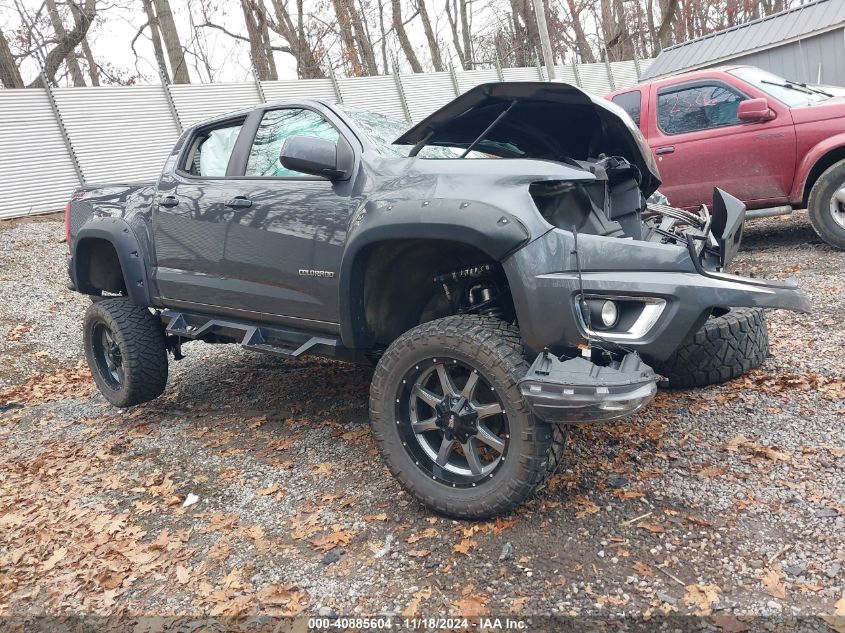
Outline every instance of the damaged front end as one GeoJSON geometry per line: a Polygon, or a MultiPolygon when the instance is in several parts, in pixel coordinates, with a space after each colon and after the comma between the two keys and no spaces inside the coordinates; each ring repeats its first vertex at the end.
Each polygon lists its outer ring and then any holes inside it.
{"type": "Polygon", "coordinates": [[[539,418],[552,423],[569,423],[606,421],[630,415],[647,405],[656,393],[658,378],[650,366],[645,364],[636,353],[628,353],[619,360],[603,366],[595,364],[586,358],[580,357],[563,360],[544,351],[536,359],[519,385],[523,398],[533,413],[539,418]]]}
{"type": "MultiPolygon", "coordinates": [[[[794,282],[751,279],[727,273],[741,243],[746,206],[728,193],[715,188],[712,204],[691,212],[648,200],[661,184],[658,169],[647,143],[631,119],[619,108],[566,84],[517,82],[481,85],[455,99],[397,139],[398,144],[412,145],[411,158],[430,145],[452,148],[474,165],[450,169],[452,177],[437,179],[436,195],[474,201],[479,218],[495,224],[490,233],[498,233],[515,218],[530,237],[500,258],[502,278],[491,285],[491,298],[508,297],[504,312],[518,324],[524,348],[537,358],[520,383],[522,397],[537,417],[553,423],[609,420],[631,414],[651,401],[659,378],[648,364],[665,361],[708,322],[735,307],[779,308],[809,312],[809,300],[794,282]],[[484,207],[496,210],[488,217],[481,214],[484,207]],[[474,175],[473,179],[456,177],[457,173],[474,175]]],[[[470,302],[462,312],[483,312],[489,301],[470,302]]],[[[461,202],[460,210],[469,208],[470,202],[461,202]]],[[[415,168],[421,176],[428,168],[415,168]]]]}

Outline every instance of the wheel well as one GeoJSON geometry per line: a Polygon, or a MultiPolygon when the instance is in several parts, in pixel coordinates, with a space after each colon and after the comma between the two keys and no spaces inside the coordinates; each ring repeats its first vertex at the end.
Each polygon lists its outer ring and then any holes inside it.
{"type": "Polygon", "coordinates": [[[115,248],[108,240],[96,238],[90,238],[80,241],[75,251],[76,279],[79,291],[88,294],[100,294],[104,291],[115,293],[126,294],[127,290],[120,261],[115,248]]]}
{"type": "Polygon", "coordinates": [[[845,146],[841,146],[832,150],[823,156],[814,164],[809,173],[805,184],[802,202],[805,207],[807,205],[812,188],[820,176],[830,167],[841,160],[845,159],[845,146]]]}
{"type": "Polygon", "coordinates": [[[501,265],[479,249],[463,243],[443,240],[417,239],[383,241],[369,246],[364,254],[363,289],[364,296],[363,321],[369,338],[376,345],[387,345],[403,333],[419,324],[454,314],[475,312],[472,302],[462,301],[468,294],[472,285],[488,284],[495,289],[495,301],[476,305],[479,313],[491,313],[509,320],[513,320],[513,304],[501,265]],[[435,281],[435,277],[471,268],[486,271],[477,275],[460,279],[435,281]]]}

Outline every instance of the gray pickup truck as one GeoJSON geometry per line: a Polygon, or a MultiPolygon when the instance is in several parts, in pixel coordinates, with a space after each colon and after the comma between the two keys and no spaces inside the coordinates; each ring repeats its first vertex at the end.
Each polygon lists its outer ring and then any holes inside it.
{"type": "Polygon", "coordinates": [[[72,287],[95,298],[84,319],[84,349],[96,383],[108,402],[124,408],[156,398],[167,386],[168,352],[180,360],[185,340],[239,344],[253,350],[293,357],[309,353],[376,365],[369,399],[373,430],[389,468],[409,492],[431,508],[451,516],[478,518],[510,510],[540,485],[558,459],[562,424],[611,420],[633,413],[650,402],[661,374],[671,386],[695,386],[728,379],[762,363],[769,349],[761,307],[809,310],[808,298],[790,283],[743,278],[724,273],[741,242],[744,205],[717,189],[712,207],[690,212],[646,201],[660,184],[658,170],[640,133],[622,109],[563,83],[485,84],[470,90],[413,127],[380,115],[318,101],[267,104],[204,122],[184,132],[168,157],[158,182],[117,184],[77,189],[66,211],[72,287]]]}

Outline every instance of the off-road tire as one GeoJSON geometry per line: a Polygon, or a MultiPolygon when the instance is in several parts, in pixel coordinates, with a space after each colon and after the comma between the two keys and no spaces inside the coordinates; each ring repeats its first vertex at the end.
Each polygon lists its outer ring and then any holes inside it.
{"type": "Polygon", "coordinates": [[[752,369],[760,367],[769,353],[768,333],[763,309],[758,308],[733,308],[726,314],[708,319],[703,326],[665,361],[652,363],[653,369],[668,380],[659,384],[670,389],[692,388],[721,383],[738,377],[752,369]]]}
{"type": "Polygon", "coordinates": [[[84,318],[83,340],[86,358],[94,379],[100,391],[111,404],[121,408],[130,407],[156,398],[165,390],[168,374],[168,365],[164,329],[161,323],[148,309],[137,306],[126,298],[109,298],[90,304],[84,318]],[[104,325],[109,331],[120,352],[122,359],[123,379],[117,387],[112,384],[95,360],[94,332],[99,325],[104,325]]]}
{"type": "Polygon", "coordinates": [[[370,393],[370,417],[374,434],[383,457],[392,473],[408,492],[429,508],[454,518],[479,519],[510,511],[533,493],[553,471],[560,458],[561,445],[555,442],[552,427],[533,416],[522,398],[517,384],[527,371],[528,364],[523,356],[521,339],[516,328],[498,319],[468,315],[447,317],[420,325],[403,334],[390,345],[379,361],[374,373],[370,393]],[[494,388],[507,415],[509,430],[508,458],[493,477],[472,488],[454,488],[427,475],[415,462],[404,447],[395,416],[395,399],[405,372],[422,359],[438,355],[456,358],[473,366],[494,388]]]}
{"type": "Polygon", "coordinates": [[[845,187],[845,159],[834,164],[821,175],[812,187],[808,202],[809,219],[816,233],[827,243],[839,249],[845,249],[845,228],[841,226],[834,220],[831,208],[831,201],[834,194],[838,189],[845,187]]]}

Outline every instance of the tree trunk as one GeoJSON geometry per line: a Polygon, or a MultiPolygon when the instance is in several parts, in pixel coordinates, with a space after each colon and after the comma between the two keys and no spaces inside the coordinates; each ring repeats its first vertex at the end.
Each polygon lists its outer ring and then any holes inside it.
{"type": "Polygon", "coordinates": [[[567,0],[568,5],[572,21],[572,26],[575,37],[579,55],[582,62],[587,63],[595,63],[595,58],[592,49],[587,39],[581,22],[580,9],[576,8],[574,0],[567,0]]]}
{"type": "MultiPolygon", "coordinates": [[[[57,7],[54,0],[46,0],[46,5],[49,16],[57,41],[61,41],[67,38],[67,34],[57,7]]],[[[64,60],[72,80],[75,87],[84,87],[86,83],[74,51],[72,49],[67,55],[64,60]]]]}
{"type": "Polygon", "coordinates": [[[171,79],[168,73],[160,32],[158,26],[158,21],[155,15],[154,8],[152,5],[152,0],[142,0],[149,24],[155,59],[160,70],[170,82],[171,79]]]}
{"type": "Polygon", "coordinates": [[[353,29],[354,35],[365,75],[378,75],[378,69],[374,51],[371,42],[360,13],[354,3],[354,0],[343,0],[350,18],[353,29]]]}
{"type": "MultiPolygon", "coordinates": [[[[87,35],[82,40],[80,45],[88,66],[88,73],[92,86],[100,86],[99,68],[95,60],[88,42],[87,35]]],[[[75,26],[78,28],[82,22],[82,17],[79,8],[76,3],[71,2],[70,6],[75,26]]]]}
{"type": "MultiPolygon", "coordinates": [[[[384,0],[378,0],[378,12],[380,35],[380,45],[383,67],[385,74],[388,72],[389,64],[387,54],[387,36],[384,18],[384,0]]],[[[447,10],[448,8],[448,0],[447,1],[447,10]]]]}
{"type": "Polygon", "coordinates": [[[344,60],[348,63],[347,72],[353,76],[361,76],[363,73],[363,69],[351,23],[351,19],[346,2],[343,0],[332,0],[340,31],[344,60]]]}
{"type": "MultiPolygon", "coordinates": [[[[56,73],[68,54],[76,48],[85,36],[96,15],[96,7],[95,0],[85,0],[85,4],[82,10],[80,22],[70,31],[66,31],[65,37],[58,40],[54,48],[49,51],[44,60],[43,73],[49,82],[54,83],[56,73]]],[[[36,87],[42,85],[42,80],[40,76],[28,85],[30,87],[36,87]]]]}
{"type": "Polygon", "coordinates": [[[270,69],[264,37],[256,15],[256,8],[254,4],[251,0],[241,0],[241,6],[247,31],[250,48],[250,55],[251,61],[259,80],[267,80],[271,79],[270,69]]]}
{"type": "Polygon", "coordinates": [[[457,0],[446,0],[445,5],[447,17],[453,37],[453,45],[456,51],[460,65],[463,70],[469,70],[468,60],[461,43],[461,39],[459,36],[457,21],[458,17],[457,8],[457,0]],[[454,9],[450,8],[451,1],[455,1],[455,5],[454,9]]]}
{"type": "Polygon", "coordinates": [[[406,31],[402,21],[401,10],[401,0],[391,0],[392,8],[394,30],[396,33],[404,53],[409,62],[414,73],[422,73],[423,69],[410,42],[406,31]]]}
{"type": "Polygon", "coordinates": [[[661,22],[656,34],[656,45],[655,54],[671,44],[672,27],[674,22],[679,0],[661,0],[661,22]]]}
{"type": "Polygon", "coordinates": [[[463,48],[467,66],[470,70],[474,65],[474,53],[470,31],[471,27],[470,22],[470,15],[468,9],[468,0],[458,0],[458,6],[460,11],[461,25],[463,41],[463,48]]]}
{"type": "Polygon", "coordinates": [[[173,15],[170,7],[169,0],[154,0],[155,9],[159,27],[170,64],[173,82],[177,84],[190,84],[190,78],[183,48],[181,44],[173,15]]]}
{"type": "Polygon", "coordinates": [[[273,6],[276,19],[275,23],[270,22],[270,27],[286,40],[297,63],[297,72],[299,79],[326,78],[305,29],[303,1],[297,0],[297,20],[294,22],[284,0],[273,0],[273,6]]]}
{"type": "Polygon", "coordinates": [[[9,46],[6,37],[0,28],[0,82],[6,88],[12,89],[24,87],[24,83],[9,46]]]}
{"type": "Polygon", "coordinates": [[[437,40],[437,36],[433,29],[426,7],[426,0],[417,0],[417,8],[421,18],[428,43],[431,57],[435,72],[442,72],[444,69],[440,48],[437,40]]]}

